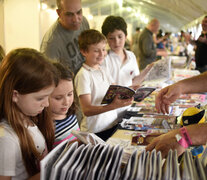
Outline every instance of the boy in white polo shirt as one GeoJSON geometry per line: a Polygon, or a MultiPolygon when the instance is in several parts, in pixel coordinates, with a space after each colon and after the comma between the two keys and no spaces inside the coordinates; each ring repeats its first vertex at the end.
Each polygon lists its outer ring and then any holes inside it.
{"type": "Polygon", "coordinates": [[[104,21],[102,27],[102,32],[105,36],[107,39],[108,43],[110,47],[110,50],[109,50],[105,60],[102,65],[106,68],[113,78],[115,83],[119,85],[127,86],[131,86],[133,89],[137,89],[144,79],[146,75],[149,71],[152,68],[153,64],[148,65],[140,74],[136,58],[133,52],[131,51],[126,50],[124,47],[127,35],[127,25],[125,21],[122,17],[118,16],[108,16],[104,21]]]}
{"type": "Polygon", "coordinates": [[[107,105],[101,105],[101,102],[108,88],[113,82],[113,81],[110,75],[106,73],[105,69],[104,69],[99,65],[102,64],[107,53],[105,48],[106,46],[106,38],[99,31],[91,29],[92,30],[87,30],[81,33],[78,40],[80,50],[82,54],[85,58],[85,62],[77,74],[75,78],[75,85],[80,102],[81,107],[84,114],[84,118],[82,119],[80,127],[82,131],[87,131],[95,133],[105,141],[113,132],[117,124],[117,112],[115,109],[122,107],[127,106],[131,104],[133,99],[120,100],[117,96],[112,103],[107,105]]]}
{"type": "MultiPolygon", "coordinates": [[[[108,72],[112,76],[115,83],[119,85],[126,86],[133,88],[135,90],[141,85],[150,69],[152,68],[153,64],[148,65],[140,74],[137,62],[136,57],[132,51],[129,51],[124,48],[125,43],[127,38],[127,25],[125,21],[122,17],[118,16],[108,16],[104,21],[102,25],[102,32],[105,36],[109,45],[110,49],[102,65],[108,72]]],[[[122,120],[123,114],[124,116],[125,110],[129,107],[125,107],[117,109],[117,112],[119,116],[118,118],[122,120]]]]}

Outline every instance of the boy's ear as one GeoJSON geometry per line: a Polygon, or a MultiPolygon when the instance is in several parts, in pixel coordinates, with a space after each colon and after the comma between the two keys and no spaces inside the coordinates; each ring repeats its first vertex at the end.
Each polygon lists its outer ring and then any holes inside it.
{"type": "Polygon", "coordinates": [[[87,52],[86,50],[80,50],[81,54],[85,57],[87,52]]]}
{"type": "Polygon", "coordinates": [[[18,93],[19,95],[18,91],[14,90],[13,91],[12,101],[16,103],[18,100],[18,93]]]}
{"type": "Polygon", "coordinates": [[[56,9],[56,11],[58,15],[59,16],[60,16],[61,10],[62,9],[56,9]]]}

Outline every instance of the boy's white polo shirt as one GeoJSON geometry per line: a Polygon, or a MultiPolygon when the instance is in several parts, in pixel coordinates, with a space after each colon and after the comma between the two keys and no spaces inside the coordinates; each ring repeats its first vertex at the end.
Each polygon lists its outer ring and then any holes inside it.
{"type": "MultiPolygon", "coordinates": [[[[84,63],[83,65],[77,74],[75,78],[75,85],[77,92],[78,96],[86,94],[90,94],[91,96],[91,103],[92,105],[101,106],[101,102],[109,87],[112,83],[112,79],[110,75],[106,73],[106,71],[101,66],[99,70],[90,67],[84,63]]],[[[112,110],[107,112],[99,114],[100,115],[88,116],[89,117],[84,116],[82,121],[80,127],[82,131],[87,131],[91,132],[96,133],[106,130],[114,126],[117,122],[117,114],[116,110],[112,110]]]]}
{"type": "MultiPolygon", "coordinates": [[[[102,65],[108,72],[112,77],[115,83],[115,84],[124,86],[128,86],[127,87],[132,85],[132,81],[135,76],[139,75],[139,70],[136,58],[133,52],[123,49],[127,58],[123,65],[122,61],[118,55],[111,50],[109,50],[104,62],[103,63],[102,65]]],[[[119,118],[121,118],[125,112],[125,111],[129,106],[124,106],[126,107],[118,108],[117,111],[119,118]]]]}
{"type": "Polygon", "coordinates": [[[103,62],[102,66],[106,68],[108,72],[109,73],[110,73],[114,80],[115,84],[126,86],[130,86],[132,85],[132,81],[135,76],[139,75],[140,72],[139,71],[137,61],[135,56],[133,52],[126,50],[124,50],[125,53],[127,57],[127,58],[123,65],[122,62],[119,56],[111,50],[109,50],[104,62],[103,62]]]}

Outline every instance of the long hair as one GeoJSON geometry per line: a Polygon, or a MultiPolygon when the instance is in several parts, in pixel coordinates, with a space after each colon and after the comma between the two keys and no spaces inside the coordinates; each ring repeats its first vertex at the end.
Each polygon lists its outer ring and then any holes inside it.
{"type": "MultiPolygon", "coordinates": [[[[70,67],[68,67],[64,65],[59,62],[53,62],[53,65],[56,67],[58,76],[59,76],[59,80],[65,80],[72,81],[73,83],[73,88],[74,86],[74,76],[72,72],[69,68],[70,67]]],[[[74,100],[72,104],[67,113],[67,115],[70,115],[75,114],[78,108],[77,103],[79,102],[76,102],[76,100],[77,98],[78,100],[77,95],[74,87],[74,100]]]]}
{"type": "MultiPolygon", "coordinates": [[[[18,137],[19,139],[22,155],[24,164],[29,175],[31,176],[38,172],[37,164],[36,163],[40,155],[37,150],[35,146],[32,138],[30,134],[25,126],[25,123],[22,119],[22,114],[16,104],[12,99],[13,95],[13,91],[16,90],[22,95],[37,92],[52,85],[58,85],[58,78],[56,75],[56,71],[54,67],[47,59],[47,58],[37,51],[33,49],[26,48],[22,48],[11,51],[5,58],[2,62],[0,69],[0,121],[4,118],[12,128],[18,137]]],[[[54,139],[54,130],[53,123],[49,115],[49,111],[45,108],[42,113],[35,117],[30,117],[33,121],[38,127],[44,136],[49,150],[51,150],[54,139]]]]}
{"type": "Polygon", "coordinates": [[[2,61],[5,56],[5,52],[2,46],[0,44],[0,63],[2,61]]]}

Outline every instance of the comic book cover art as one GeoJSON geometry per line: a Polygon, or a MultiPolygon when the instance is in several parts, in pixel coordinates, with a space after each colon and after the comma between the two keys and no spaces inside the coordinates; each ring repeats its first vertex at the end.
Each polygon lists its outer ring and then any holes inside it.
{"type": "Polygon", "coordinates": [[[119,95],[119,98],[122,99],[126,99],[134,97],[134,101],[140,102],[141,101],[152,93],[156,88],[150,87],[142,87],[137,89],[136,91],[128,87],[117,85],[110,85],[110,86],[107,91],[101,103],[102,104],[110,104],[113,100],[116,95],[119,95]]]}

